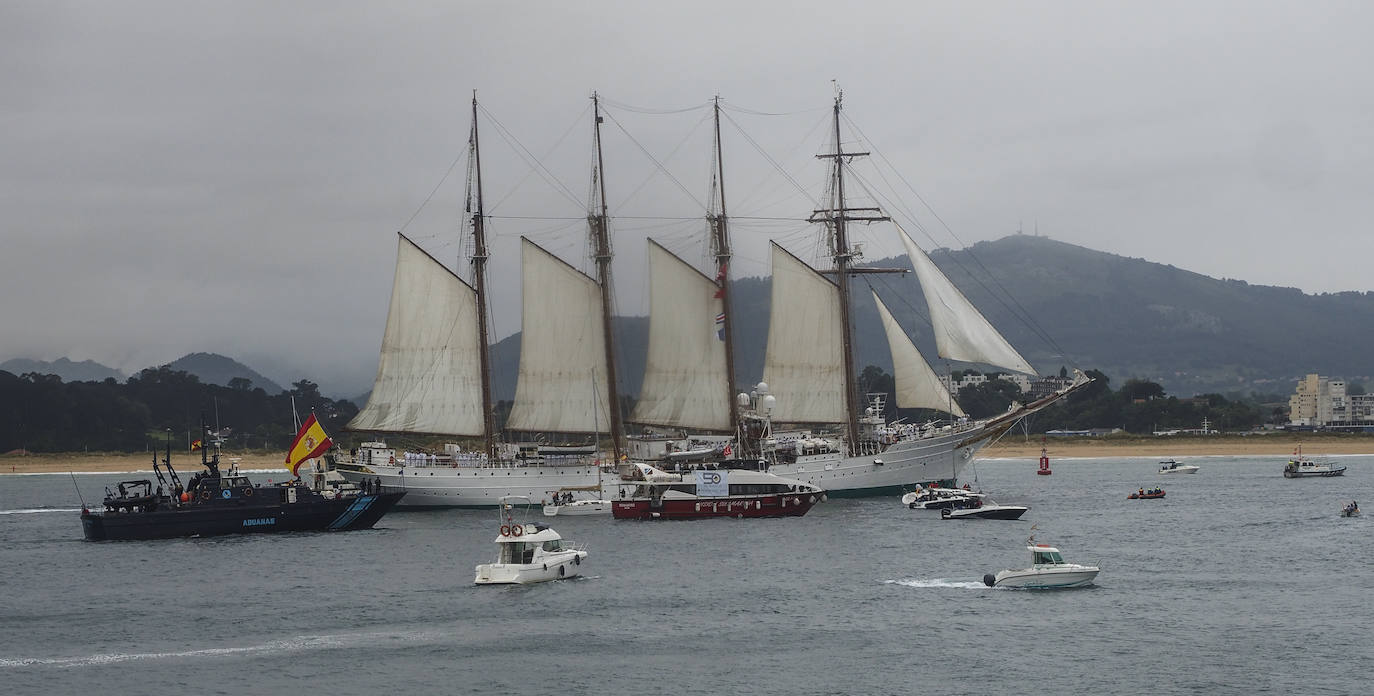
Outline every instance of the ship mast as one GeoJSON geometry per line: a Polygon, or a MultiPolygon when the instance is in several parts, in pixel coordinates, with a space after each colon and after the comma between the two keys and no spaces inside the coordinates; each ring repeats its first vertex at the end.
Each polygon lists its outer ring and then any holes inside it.
{"type": "Polygon", "coordinates": [[[595,210],[588,218],[597,269],[597,279],[600,286],[603,312],[603,336],[606,354],[607,386],[606,393],[609,399],[610,432],[615,463],[621,462],[622,442],[624,436],[615,369],[611,287],[611,266],[612,254],[609,234],[600,127],[604,117],[600,116],[598,95],[594,92],[592,97],[594,117],[593,121],[596,152],[596,160],[593,174],[598,200],[595,210]]]}
{"type": "Polygon", "coordinates": [[[718,295],[722,303],[723,322],[722,327],[725,348],[727,401],[730,409],[730,423],[739,424],[738,406],[734,394],[734,360],[732,314],[729,295],[728,268],[731,258],[726,209],[723,158],[723,151],[721,143],[719,97],[714,98],[714,135],[717,169],[716,176],[719,207],[718,213],[709,216],[717,270],[716,281],[719,287],[718,295]]]}
{"type": "Polygon", "coordinates": [[[834,130],[834,149],[832,153],[816,155],[818,159],[833,159],[831,208],[813,211],[810,222],[826,222],[833,231],[832,254],[839,295],[841,317],[847,442],[851,454],[857,450],[859,437],[857,418],[859,411],[856,392],[850,293],[850,275],[856,271],[850,266],[855,255],[851,249],[847,234],[847,222],[854,221],[870,222],[888,220],[878,208],[850,208],[846,206],[844,183],[844,158],[867,156],[868,152],[843,152],[840,125],[840,117],[842,106],[842,91],[836,95],[833,108],[834,130]]]}
{"type": "Polygon", "coordinates": [[[479,142],[478,135],[477,102],[474,89],[472,103],[472,120],[470,137],[471,161],[473,165],[473,183],[476,190],[470,189],[466,212],[471,214],[474,245],[471,260],[478,313],[479,349],[483,418],[484,446],[489,460],[496,459],[496,448],[493,407],[490,380],[488,327],[486,321],[487,308],[486,287],[486,263],[489,257],[485,237],[479,142]]]}

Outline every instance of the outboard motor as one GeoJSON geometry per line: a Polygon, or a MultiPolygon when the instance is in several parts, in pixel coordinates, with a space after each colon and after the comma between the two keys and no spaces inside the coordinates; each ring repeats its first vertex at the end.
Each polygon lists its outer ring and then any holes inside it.
{"type": "Polygon", "coordinates": [[[990,587],[994,587],[996,579],[994,574],[989,573],[983,576],[983,581],[986,586],[990,587]]]}

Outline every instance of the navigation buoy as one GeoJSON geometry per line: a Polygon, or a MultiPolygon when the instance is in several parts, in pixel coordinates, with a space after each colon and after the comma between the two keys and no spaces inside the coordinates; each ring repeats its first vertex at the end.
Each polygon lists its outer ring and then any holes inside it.
{"type": "Polygon", "coordinates": [[[1051,475],[1052,473],[1049,464],[1049,460],[1047,455],[1047,451],[1042,440],[1042,449],[1039,461],[1039,467],[1036,473],[1039,475],[1051,475]]]}

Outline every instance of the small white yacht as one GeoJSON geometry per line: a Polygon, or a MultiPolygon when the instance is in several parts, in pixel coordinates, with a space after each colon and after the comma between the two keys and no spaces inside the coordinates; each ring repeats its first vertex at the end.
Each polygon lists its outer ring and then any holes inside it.
{"type": "Polygon", "coordinates": [[[966,489],[933,487],[927,488],[918,485],[913,491],[905,494],[901,497],[902,502],[912,509],[940,509],[970,507],[976,501],[981,501],[987,494],[966,489]]]}
{"type": "Polygon", "coordinates": [[[612,511],[612,500],[596,499],[578,499],[550,504],[545,504],[542,509],[545,516],[606,515],[610,515],[612,511]]]}
{"type": "Polygon", "coordinates": [[[975,500],[969,507],[941,509],[941,519],[984,519],[1017,520],[1028,510],[1029,506],[1011,505],[1002,505],[990,500],[985,501],[975,500]]]}
{"type": "Polygon", "coordinates": [[[1198,466],[1179,463],[1172,459],[1168,459],[1160,462],[1159,474],[1193,474],[1200,470],[1198,466]]]}
{"type": "Polygon", "coordinates": [[[1051,589],[1080,587],[1091,585],[1099,572],[1099,567],[1066,563],[1058,549],[1044,544],[1034,544],[1026,547],[1032,554],[1032,566],[1026,569],[1003,570],[995,574],[986,574],[983,579],[984,584],[990,587],[1002,587],[1032,589],[1051,589]]]}
{"type": "MultiPolygon", "coordinates": [[[[578,576],[581,564],[589,556],[585,549],[565,541],[556,531],[544,525],[513,521],[513,506],[508,497],[501,499],[502,522],[496,542],[499,549],[498,557],[495,563],[477,565],[475,571],[475,584],[525,584],[555,580],[578,576]]],[[[521,497],[528,507],[529,499],[521,497]]]]}

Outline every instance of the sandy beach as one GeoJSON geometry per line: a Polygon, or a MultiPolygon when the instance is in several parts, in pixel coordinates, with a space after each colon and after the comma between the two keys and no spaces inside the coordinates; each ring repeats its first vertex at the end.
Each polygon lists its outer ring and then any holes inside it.
{"type": "MultiPolygon", "coordinates": [[[[1300,443],[1308,455],[1374,454],[1374,436],[1361,435],[1276,433],[1267,435],[1164,438],[1141,437],[1075,438],[1051,439],[1044,444],[1051,459],[1070,458],[1144,457],[1175,458],[1216,455],[1243,456],[1290,456],[1300,443]]],[[[18,474],[80,472],[127,472],[151,470],[151,453],[54,453],[50,454],[0,455],[0,474],[18,474]]],[[[1009,436],[979,453],[983,458],[1039,458],[1041,446],[1040,439],[1009,436]]],[[[222,453],[223,462],[236,461],[238,467],[245,470],[279,470],[286,476],[283,452],[222,453]]],[[[188,453],[173,458],[173,465],[181,472],[199,471],[199,457],[188,453]]]]}
{"type": "MultiPolygon", "coordinates": [[[[1290,456],[1301,443],[1304,454],[1313,456],[1330,455],[1374,454],[1374,436],[1363,435],[1274,433],[1274,434],[1242,436],[1234,435],[1201,437],[1146,437],[1068,438],[1048,439],[1044,445],[1050,458],[1156,457],[1165,458],[1181,458],[1191,456],[1290,456]]],[[[1010,435],[994,445],[986,448],[980,453],[980,457],[1017,458],[1039,458],[1042,445],[1038,438],[1027,439],[1010,435]]]]}
{"type": "MultiPolygon", "coordinates": [[[[62,473],[67,472],[128,472],[152,470],[152,453],[45,453],[22,455],[0,455],[0,474],[62,473]]],[[[221,455],[222,466],[234,461],[241,470],[280,470],[284,476],[289,476],[284,464],[285,452],[232,453],[224,451],[221,455]]],[[[172,464],[179,473],[192,473],[202,470],[198,454],[192,453],[173,454],[172,464]]]]}

